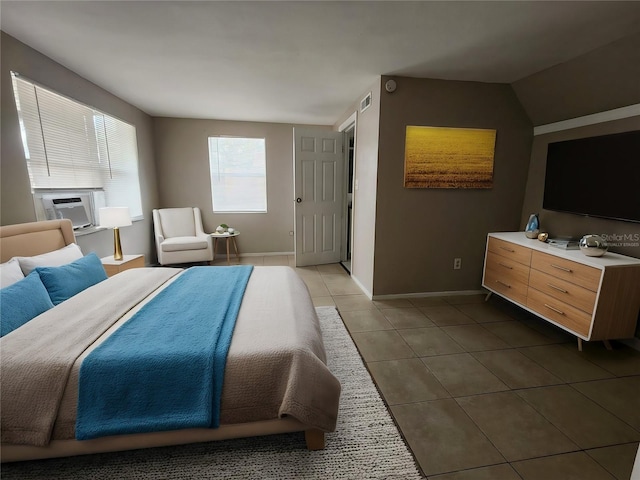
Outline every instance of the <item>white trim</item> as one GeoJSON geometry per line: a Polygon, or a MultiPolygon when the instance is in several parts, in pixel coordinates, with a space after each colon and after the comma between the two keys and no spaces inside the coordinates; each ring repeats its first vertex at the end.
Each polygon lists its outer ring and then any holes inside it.
{"type": "Polygon", "coordinates": [[[363,292],[368,299],[371,300],[373,299],[373,296],[368,290],[357,278],[352,275],[351,278],[356,284],[363,292]]]}
{"type": "Polygon", "coordinates": [[[636,350],[640,351],[640,338],[635,337],[633,338],[628,339],[624,339],[618,340],[622,343],[636,350]]]}
{"type": "MultiPolygon", "coordinates": [[[[251,257],[266,256],[284,256],[293,255],[296,253],[294,252],[267,252],[263,253],[244,253],[237,255],[240,257],[251,257]]],[[[235,256],[232,253],[231,256],[235,256]]]]}
{"type": "Polygon", "coordinates": [[[387,300],[398,299],[415,298],[434,297],[447,296],[468,295],[487,294],[487,292],[482,290],[466,290],[462,291],[455,291],[433,292],[412,293],[404,294],[398,294],[376,295],[373,296],[372,300],[387,300]]]}
{"type": "MultiPolygon", "coordinates": [[[[354,143],[353,158],[352,193],[352,219],[355,219],[355,194],[356,166],[356,154],[357,132],[357,108],[340,126],[338,130],[340,132],[345,132],[349,129],[353,128],[353,139],[354,143]]],[[[353,256],[354,246],[353,223],[351,226],[351,233],[350,238],[347,238],[347,230],[346,226],[348,221],[346,214],[343,221],[343,241],[346,237],[346,242],[349,242],[349,249],[352,254],[350,272],[353,272],[353,256]]],[[[344,185],[348,180],[348,167],[349,146],[344,143],[345,138],[343,134],[343,146],[345,154],[345,180],[344,185]]],[[[346,203],[348,196],[347,190],[345,189],[343,198],[345,202],[344,206],[347,213],[346,203]]],[[[346,248],[346,246],[341,245],[341,260],[343,255],[343,247],[346,248]]]]}
{"type": "Polygon", "coordinates": [[[637,116],[640,116],[640,104],[635,104],[615,109],[575,118],[534,127],[534,136],[590,125],[637,116]]]}
{"type": "Polygon", "coordinates": [[[357,116],[357,110],[356,110],[338,127],[338,131],[341,132],[345,131],[345,130],[353,124],[355,124],[357,116]]]}

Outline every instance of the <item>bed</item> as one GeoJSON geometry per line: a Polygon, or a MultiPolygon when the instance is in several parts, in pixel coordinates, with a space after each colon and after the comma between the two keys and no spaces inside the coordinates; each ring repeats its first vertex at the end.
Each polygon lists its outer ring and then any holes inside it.
{"type": "MultiPolygon", "coordinates": [[[[133,316],[173,294],[177,284],[197,269],[173,269],[161,267],[128,270],[89,287],[41,314],[1,338],[2,462],[18,461],[182,444],[290,432],[304,432],[307,449],[324,449],[324,433],[335,430],[341,385],[327,368],[319,324],[306,286],[290,267],[254,267],[241,300],[226,359],[219,411],[219,426],[215,428],[182,428],[173,424],[168,430],[98,435],[78,441],[75,430],[82,412],[79,377],[84,362],[135,322],[128,322],[133,316]]],[[[67,247],[75,242],[71,223],[67,219],[0,227],[0,256],[3,264],[14,257],[32,257],[67,247]]],[[[199,285],[191,295],[210,294],[209,284],[199,285]]],[[[230,267],[200,267],[200,273],[206,273],[230,267]]]]}

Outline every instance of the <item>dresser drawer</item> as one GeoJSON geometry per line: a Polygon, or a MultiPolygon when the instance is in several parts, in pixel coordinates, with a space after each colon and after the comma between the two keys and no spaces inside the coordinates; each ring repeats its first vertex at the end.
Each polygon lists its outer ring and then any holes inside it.
{"type": "Polygon", "coordinates": [[[591,315],[594,309],[597,293],[556,277],[531,268],[529,279],[529,286],[561,301],[579,309],[591,315]]]}
{"type": "Polygon", "coordinates": [[[529,278],[529,274],[530,268],[509,258],[488,251],[486,259],[486,270],[493,270],[498,276],[498,278],[504,277],[510,280],[514,280],[527,285],[529,278]]]}
{"type": "Polygon", "coordinates": [[[492,237],[488,237],[488,251],[492,252],[527,266],[529,266],[531,262],[531,249],[492,237]]]}
{"type": "Polygon", "coordinates": [[[526,305],[527,283],[517,280],[514,275],[511,275],[488,268],[485,270],[484,281],[484,286],[501,294],[523,305],[526,305]]]}
{"type": "Polygon", "coordinates": [[[529,287],[527,297],[527,306],[536,312],[548,318],[574,332],[586,338],[589,336],[592,316],[570,305],[543,293],[533,288],[529,287]]]}
{"type": "Polygon", "coordinates": [[[602,270],[581,264],[576,262],[540,252],[534,251],[532,256],[531,263],[532,269],[538,270],[546,273],[554,277],[562,279],[574,284],[579,285],[594,292],[598,292],[602,270]]]}

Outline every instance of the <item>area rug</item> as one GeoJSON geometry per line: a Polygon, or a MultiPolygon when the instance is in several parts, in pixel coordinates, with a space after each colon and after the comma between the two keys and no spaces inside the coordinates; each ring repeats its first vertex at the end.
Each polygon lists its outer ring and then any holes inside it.
{"type": "Polygon", "coordinates": [[[83,479],[100,480],[123,479],[222,479],[236,480],[257,479],[381,479],[411,480],[423,478],[415,466],[414,460],[399,433],[335,307],[318,307],[329,367],[342,384],[338,425],[335,432],[326,435],[326,448],[321,451],[307,451],[302,433],[285,434],[196,444],[10,464],[2,464],[1,479],[33,480],[38,479],[83,479]]]}

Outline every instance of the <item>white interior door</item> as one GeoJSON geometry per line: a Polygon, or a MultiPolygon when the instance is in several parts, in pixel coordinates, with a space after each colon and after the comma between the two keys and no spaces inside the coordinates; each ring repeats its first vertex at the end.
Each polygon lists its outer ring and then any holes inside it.
{"type": "Polygon", "coordinates": [[[294,168],[295,190],[295,247],[296,265],[301,266],[340,262],[343,200],[343,174],[344,170],[343,141],[343,133],[326,130],[295,127],[294,132],[294,168]]]}

